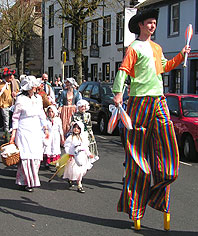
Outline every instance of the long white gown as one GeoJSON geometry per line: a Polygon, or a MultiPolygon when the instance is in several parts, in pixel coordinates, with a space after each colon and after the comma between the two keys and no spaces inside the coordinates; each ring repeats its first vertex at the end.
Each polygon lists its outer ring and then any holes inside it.
{"type": "Polygon", "coordinates": [[[40,162],[43,158],[43,141],[44,133],[42,129],[43,126],[46,126],[46,116],[44,112],[42,103],[42,99],[40,95],[33,95],[31,98],[27,96],[23,95],[19,95],[16,100],[15,107],[12,119],[13,123],[12,124],[12,128],[17,130],[15,138],[15,142],[18,147],[20,151],[20,155],[21,161],[18,167],[17,174],[16,183],[20,185],[27,185],[30,187],[40,186],[40,182],[39,180],[38,173],[40,165],[40,162]]]}
{"type": "Polygon", "coordinates": [[[66,140],[64,145],[65,151],[66,154],[70,154],[71,156],[66,165],[64,169],[63,179],[69,178],[67,179],[75,181],[75,180],[79,181],[82,181],[82,178],[86,173],[88,169],[91,169],[92,165],[89,160],[88,157],[91,153],[89,150],[89,143],[88,138],[87,136],[82,139],[83,140],[79,139],[76,135],[70,135],[66,140]],[[80,149],[82,149],[79,156],[78,157],[78,163],[75,157],[76,146],[77,147],[79,147],[80,145],[80,149]],[[81,162],[80,164],[81,166],[78,165],[79,160],[81,162]]]}

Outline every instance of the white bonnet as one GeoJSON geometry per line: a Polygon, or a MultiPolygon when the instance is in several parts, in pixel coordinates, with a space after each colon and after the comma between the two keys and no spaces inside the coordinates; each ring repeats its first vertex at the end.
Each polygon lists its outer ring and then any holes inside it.
{"type": "Polygon", "coordinates": [[[77,111],[79,111],[79,109],[78,108],[84,105],[85,105],[86,109],[86,111],[88,111],[90,107],[88,102],[86,100],[82,99],[78,101],[76,105],[77,107],[77,111]]]}
{"type": "Polygon", "coordinates": [[[27,76],[24,76],[20,84],[21,88],[21,90],[25,91],[29,91],[30,90],[34,87],[38,87],[40,84],[38,80],[37,80],[35,76],[31,75],[27,76]]]}
{"type": "Polygon", "coordinates": [[[75,79],[71,77],[70,78],[66,78],[66,82],[67,81],[73,85],[75,81],[75,79]]]}
{"type": "Polygon", "coordinates": [[[23,74],[22,75],[21,74],[19,78],[20,82],[22,82],[22,81],[26,76],[27,75],[23,74]]]}
{"type": "Polygon", "coordinates": [[[51,105],[46,108],[46,112],[48,112],[48,109],[51,108],[55,114],[55,116],[58,116],[58,111],[55,105],[51,105]]]}
{"type": "Polygon", "coordinates": [[[83,137],[84,137],[85,133],[84,128],[84,123],[83,125],[82,121],[74,121],[76,122],[72,122],[72,131],[73,133],[73,128],[76,123],[80,128],[81,129],[80,136],[83,137]]]}

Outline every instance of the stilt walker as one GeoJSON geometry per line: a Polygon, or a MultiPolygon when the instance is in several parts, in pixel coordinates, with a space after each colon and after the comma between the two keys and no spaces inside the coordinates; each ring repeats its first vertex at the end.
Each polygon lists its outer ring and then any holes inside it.
{"type": "Polygon", "coordinates": [[[173,125],[170,116],[165,97],[163,93],[163,83],[161,73],[167,72],[177,67],[184,60],[184,54],[190,52],[190,47],[186,46],[171,60],[165,59],[161,47],[157,44],[151,41],[151,37],[155,31],[159,13],[158,9],[146,9],[148,10],[138,11],[136,15],[131,18],[129,22],[129,30],[139,36],[135,39],[127,49],[125,56],[114,81],[113,90],[115,94],[114,101],[116,106],[122,102],[122,91],[125,79],[129,76],[131,80],[130,95],[127,107],[127,112],[132,120],[133,130],[128,130],[125,128],[124,132],[126,160],[126,175],[118,206],[118,211],[125,212],[128,214],[130,219],[134,220],[134,225],[136,230],[140,230],[140,220],[144,215],[147,204],[156,209],[164,212],[164,229],[169,231],[170,225],[170,184],[178,177],[179,163],[179,155],[177,143],[173,125]],[[151,174],[153,178],[153,186],[151,186],[151,174]]]}

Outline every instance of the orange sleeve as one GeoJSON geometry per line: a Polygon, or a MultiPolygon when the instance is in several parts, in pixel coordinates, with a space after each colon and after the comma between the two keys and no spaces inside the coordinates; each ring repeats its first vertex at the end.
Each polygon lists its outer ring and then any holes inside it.
{"type": "Polygon", "coordinates": [[[166,64],[164,70],[166,72],[168,72],[175,68],[180,64],[181,64],[181,63],[184,59],[184,58],[181,52],[179,53],[172,59],[166,62],[166,64]]]}
{"type": "Polygon", "coordinates": [[[134,50],[130,45],[127,49],[125,56],[121,65],[119,69],[119,70],[123,70],[129,75],[133,77],[135,77],[134,66],[137,60],[137,54],[135,50],[134,50]]]}

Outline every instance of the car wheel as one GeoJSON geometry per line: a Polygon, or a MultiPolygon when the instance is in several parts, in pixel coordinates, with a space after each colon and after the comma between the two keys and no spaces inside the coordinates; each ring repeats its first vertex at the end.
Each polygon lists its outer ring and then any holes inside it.
{"type": "Polygon", "coordinates": [[[107,132],[107,120],[105,116],[106,115],[101,115],[98,122],[99,132],[102,134],[106,134],[107,132]]]}
{"type": "Polygon", "coordinates": [[[189,135],[187,136],[186,136],[184,140],[182,149],[182,153],[185,159],[189,161],[195,160],[196,154],[195,156],[196,152],[195,147],[192,137],[189,135]]]}

